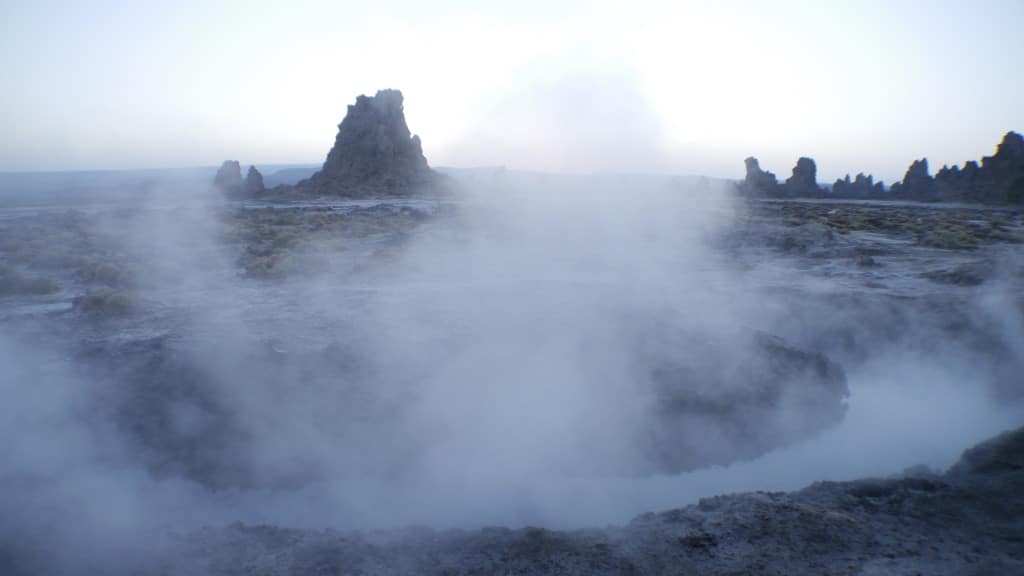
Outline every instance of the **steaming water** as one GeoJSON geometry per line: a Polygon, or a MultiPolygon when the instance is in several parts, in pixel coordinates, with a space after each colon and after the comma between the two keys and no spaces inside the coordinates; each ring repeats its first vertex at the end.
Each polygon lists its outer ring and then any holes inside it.
{"type": "MultiPolygon", "coordinates": [[[[17,440],[3,452],[8,486],[35,479],[28,504],[5,498],[0,513],[41,529],[114,542],[130,541],[136,534],[237,521],[306,527],[379,528],[414,524],[468,527],[486,525],[571,527],[623,523],[642,512],[682,506],[706,496],[739,491],[797,489],[813,481],[895,474],[918,463],[943,470],[966,446],[1024,420],[1019,394],[1005,392],[1021,350],[1019,277],[976,288],[941,286],[921,278],[920,272],[969,260],[969,255],[912,248],[889,238],[864,235],[858,241],[891,249],[882,270],[859,270],[849,260],[782,258],[770,251],[751,247],[731,256],[706,246],[707,237],[721,231],[733,208],[720,200],[649,193],[580,195],[574,187],[565,201],[542,194],[473,197],[468,224],[429,224],[407,245],[396,265],[360,272],[359,264],[383,242],[378,236],[352,241],[323,275],[272,281],[242,279],[208,233],[217,224],[202,218],[198,228],[178,229],[170,216],[182,203],[149,206],[138,229],[122,231],[145,252],[162,255],[146,272],[143,310],[111,331],[80,319],[70,310],[71,280],[58,295],[4,300],[0,315],[11,330],[1,340],[5,394],[20,399],[1,412],[3,436],[17,440]],[[622,335],[612,323],[622,311],[655,317],[666,310],[705,330],[754,327],[778,333],[794,344],[827,353],[845,365],[851,392],[847,416],[835,429],[750,461],[672,476],[566,475],[554,467],[545,450],[575,445],[561,422],[594,411],[621,418],[614,389],[598,390],[608,397],[590,398],[584,384],[598,374],[625,369],[616,354],[622,335]],[[90,341],[127,344],[168,335],[229,361],[225,393],[233,398],[258,435],[239,447],[274,469],[314,458],[326,472],[298,487],[210,489],[188,479],[148,475],[111,437],[110,422],[88,423],[82,411],[93,402],[80,370],[64,350],[90,341]],[[426,410],[415,418],[454,420],[459,436],[436,450],[412,444],[409,469],[386,475],[373,453],[396,450],[386,422],[376,421],[363,443],[339,443],[305,420],[331,422],[333,396],[297,396],[276,405],[266,391],[247,387],[245,366],[229,363],[243,342],[269,342],[274,353],[297,354],[336,341],[373,352],[375,366],[386,371],[373,392],[390,401],[410,395],[426,410]],[[944,322],[943,305],[983,319],[999,338],[989,355],[934,330],[944,322]],[[909,311],[910,324],[897,324],[872,305],[896,303],[909,311]],[[426,391],[409,388],[410,375],[432,382],[426,391]],[[850,334],[860,347],[850,350],[836,334],[850,334]],[[440,365],[435,381],[416,371],[440,365]],[[377,472],[361,475],[359,462],[371,462],[377,472]],[[42,520],[30,513],[41,505],[52,512],[42,520]],[[25,382],[50,384],[25,389],[25,382]],[[74,516],[76,526],[60,526],[74,516]]],[[[376,202],[327,202],[305,206],[353,211],[376,202]]],[[[394,204],[437,213],[437,202],[405,201],[394,204]]]]}

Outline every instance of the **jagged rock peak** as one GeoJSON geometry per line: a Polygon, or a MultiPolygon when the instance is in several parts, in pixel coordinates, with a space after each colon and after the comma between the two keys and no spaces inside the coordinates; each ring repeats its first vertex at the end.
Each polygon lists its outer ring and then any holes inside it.
{"type": "Polygon", "coordinates": [[[929,173],[929,167],[927,158],[922,158],[913,161],[905,173],[903,180],[893,186],[892,191],[894,196],[911,198],[917,200],[931,201],[936,199],[936,192],[935,181],[929,173]]]}
{"type": "Polygon", "coordinates": [[[1024,138],[1018,132],[1010,131],[1005,134],[1003,139],[997,148],[996,156],[1002,156],[1004,155],[1016,158],[1024,158],[1024,138]]]}
{"type": "Polygon", "coordinates": [[[998,177],[1006,178],[1012,174],[1024,172],[1024,138],[1018,133],[1011,131],[1005,134],[1001,142],[997,147],[996,152],[993,156],[982,158],[982,168],[995,171],[998,177]]]}
{"type": "Polygon", "coordinates": [[[908,179],[912,181],[916,179],[930,178],[928,162],[927,158],[923,158],[918,160],[914,160],[905,174],[904,183],[907,183],[908,179]]]}
{"type": "Polygon", "coordinates": [[[908,168],[905,174],[903,181],[904,186],[911,188],[923,185],[932,180],[929,171],[929,167],[927,158],[922,158],[913,162],[908,168]]]}
{"type": "Polygon", "coordinates": [[[431,183],[435,176],[429,167],[423,154],[420,139],[411,133],[405,120],[402,94],[399,90],[388,89],[378,91],[374,97],[359,96],[354,104],[348,106],[347,114],[339,126],[335,142],[321,170],[309,179],[300,183],[298,188],[320,194],[351,196],[362,196],[378,194],[404,194],[431,183]]]}

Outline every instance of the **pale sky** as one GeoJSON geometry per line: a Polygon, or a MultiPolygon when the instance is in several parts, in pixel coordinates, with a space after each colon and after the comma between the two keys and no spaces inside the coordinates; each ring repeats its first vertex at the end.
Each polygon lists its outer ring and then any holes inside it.
{"type": "Polygon", "coordinates": [[[590,2],[453,2],[65,1],[0,1],[0,170],[100,169],[214,165],[229,157],[246,163],[322,163],[347,107],[358,95],[389,87],[403,90],[409,127],[421,137],[430,164],[437,166],[503,165],[516,170],[654,172],[740,177],[746,155],[759,156],[762,166],[785,178],[799,155],[815,157],[823,183],[850,172],[866,171],[891,182],[915,158],[927,155],[933,168],[987,155],[1006,131],[1024,129],[1024,1],[590,2]]]}

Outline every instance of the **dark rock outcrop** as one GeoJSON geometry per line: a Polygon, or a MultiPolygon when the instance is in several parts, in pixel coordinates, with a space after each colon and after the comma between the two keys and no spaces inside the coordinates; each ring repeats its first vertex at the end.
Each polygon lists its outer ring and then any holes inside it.
{"type": "Polygon", "coordinates": [[[982,158],[982,168],[988,172],[989,177],[1005,179],[1019,175],[1024,168],[1024,137],[1012,131],[1006,134],[997,148],[996,155],[982,158]]]}
{"type": "Polygon", "coordinates": [[[749,157],[745,160],[746,172],[745,180],[739,186],[741,193],[748,196],[759,197],[813,197],[820,196],[823,191],[818,186],[816,180],[816,166],[813,159],[806,157],[801,157],[793,168],[792,175],[782,184],[778,183],[775,174],[761,169],[758,160],[753,157],[749,157]]]}
{"type": "Polygon", "coordinates": [[[265,191],[265,187],[262,174],[253,166],[250,166],[245,179],[244,188],[246,195],[257,195],[265,191]]]}
{"type": "Polygon", "coordinates": [[[893,185],[891,192],[894,197],[904,197],[919,200],[925,200],[929,201],[937,199],[935,192],[935,183],[929,172],[928,162],[926,157],[913,162],[906,172],[902,181],[893,185]]]}
{"type": "Polygon", "coordinates": [[[793,169],[791,177],[787,179],[783,187],[787,196],[802,197],[813,197],[821,194],[821,189],[818,187],[816,179],[816,165],[813,159],[806,157],[800,157],[793,169]]]}
{"type": "Polygon", "coordinates": [[[308,179],[298,183],[296,187],[300,192],[319,195],[358,197],[382,195],[408,195],[429,187],[436,182],[437,176],[429,167],[423,154],[419,137],[411,134],[404,117],[403,96],[399,90],[380,90],[374,97],[359,96],[354,105],[350,105],[346,115],[340,125],[335,142],[321,170],[308,179]]]}
{"type": "Polygon", "coordinates": [[[775,174],[765,171],[760,168],[758,159],[754,157],[749,157],[745,159],[746,174],[741,186],[741,190],[745,195],[754,196],[773,196],[778,194],[779,186],[775,174]]]}
{"type": "Polygon", "coordinates": [[[226,160],[222,164],[215,176],[213,183],[215,187],[225,194],[231,196],[237,196],[244,190],[245,184],[242,177],[240,163],[236,160],[226,160]]]}
{"type": "MultiPolygon", "coordinates": [[[[962,169],[957,166],[949,167],[945,166],[936,173],[932,193],[933,199],[971,202],[994,203],[1020,203],[1024,198],[1024,139],[1020,134],[1011,131],[1005,134],[994,155],[982,158],[980,167],[977,161],[967,161],[962,169]]],[[[914,198],[919,194],[903,191],[914,198]]]]}
{"type": "Polygon", "coordinates": [[[853,181],[848,173],[844,179],[837,179],[833,185],[830,196],[835,197],[866,198],[872,198],[883,197],[886,193],[884,185],[881,181],[875,182],[873,176],[862,173],[858,173],[853,181]]]}
{"type": "Polygon", "coordinates": [[[977,180],[982,191],[981,201],[1020,203],[1024,202],[1024,137],[1017,133],[1011,131],[1006,134],[998,147],[995,155],[982,158],[981,167],[978,171],[977,180]]]}
{"type": "Polygon", "coordinates": [[[977,162],[967,162],[963,171],[957,166],[943,166],[936,174],[934,178],[934,186],[936,199],[961,200],[973,199],[976,195],[977,162]]]}
{"type": "Polygon", "coordinates": [[[958,477],[965,477],[971,475],[987,475],[1007,473],[1024,473],[1024,427],[1004,433],[983,442],[965,451],[957,462],[949,469],[948,474],[958,477]]]}

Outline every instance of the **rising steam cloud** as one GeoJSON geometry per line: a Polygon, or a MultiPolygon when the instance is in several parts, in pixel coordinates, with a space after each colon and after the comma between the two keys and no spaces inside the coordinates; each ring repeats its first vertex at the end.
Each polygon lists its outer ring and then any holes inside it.
{"type": "MultiPolygon", "coordinates": [[[[373,528],[420,524],[469,527],[490,524],[569,526],[626,521],[638,512],[687,504],[697,497],[727,490],[795,488],[812,480],[893,473],[915,463],[945,467],[964,446],[1020,418],[1013,381],[1024,353],[1019,299],[1004,283],[986,289],[970,308],[993,336],[1000,363],[971,344],[939,336],[942,315],[919,310],[895,331],[885,309],[849,309],[849,302],[820,296],[846,293],[842,281],[810,276],[785,259],[737,263],[727,249],[740,211],[726,192],[707,182],[656,178],[531,176],[496,172],[464,176],[465,192],[453,201],[417,203],[434,215],[410,235],[331,245],[331,255],[317,270],[275,283],[239,277],[225,237],[225,208],[200,189],[161,194],[158,201],[100,219],[96,232],[127,250],[140,265],[133,281],[154,311],[145,322],[122,327],[131,337],[158,336],[180,382],[121,379],[129,365],[92,365],[71,349],[93,335],[88,327],[66,340],[27,323],[14,323],[18,333],[0,335],[0,430],[3,462],[0,537],[12,551],[61,571],[120,570],[171,545],[165,535],[236,521],[308,527],[373,528]],[[678,329],[724,346],[723,359],[742,352],[750,331],[765,330],[842,360],[851,385],[850,411],[842,425],[808,441],[745,463],[675,476],[620,473],[650,464],[642,445],[657,400],[647,351],[658,335],[678,329]],[[829,336],[849,325],[855,347],[829,336]],[[163,386],[158,411],[148,412],[158,386],[163,386]]],[[[716,450],[715,429],[695,427],[679,441],[716,450]]]]}

